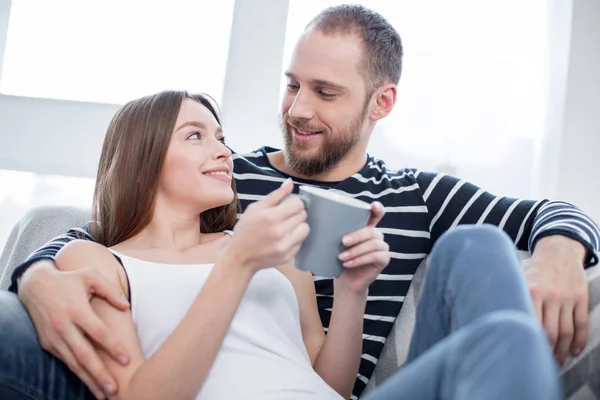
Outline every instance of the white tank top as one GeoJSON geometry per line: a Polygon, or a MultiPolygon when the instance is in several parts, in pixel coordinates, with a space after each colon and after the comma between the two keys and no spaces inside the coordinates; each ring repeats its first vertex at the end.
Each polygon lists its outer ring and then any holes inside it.
{"type": "MultiPolygon", "coordinates": [[[[214,363],[196,400],[298,400],[303,399],[338,400],[342,398],[313,370],[301,333],[299,307],[293,287],[287,278],[275,268],[260,270],[252,279],[235,315],[214,363]]],[[[139,260],[111,250],[121,260],[129,281],[132,314],[142,352],[147,359],[156,351],[182,320],[213,268],[213,264],[183,265],[170,265],[139,260]]]]}

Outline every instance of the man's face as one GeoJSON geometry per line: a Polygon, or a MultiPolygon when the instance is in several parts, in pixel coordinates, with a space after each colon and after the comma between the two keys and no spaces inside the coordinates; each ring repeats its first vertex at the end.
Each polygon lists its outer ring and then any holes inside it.
{"type": "Polygon", "coordinates": [[[362,59],[362,48],[360,42],[351,35],[340,35],[326,36],[319,30],[305,32],[297,44],[290,65],[286,73],[288,85],[282,103],[281,121],[285,144],[284,154],[289,165],[294,171],[306,176],[312,176],[325,172],[340,162],[355,146],[361,140],[368,107],[364,77],[360,74],[359,65],[362,59]]]}

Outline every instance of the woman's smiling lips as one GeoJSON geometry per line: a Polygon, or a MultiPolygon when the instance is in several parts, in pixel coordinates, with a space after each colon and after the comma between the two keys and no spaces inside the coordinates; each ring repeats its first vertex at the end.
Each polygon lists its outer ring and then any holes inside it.
{"type": "Polygon", "coordinates": [[[225,166],[221,167],[219,167],[204,171],[202,173],[207,176],[221,181],[230,183],[232,178],[231,177],[229,168],[225,166]]]}

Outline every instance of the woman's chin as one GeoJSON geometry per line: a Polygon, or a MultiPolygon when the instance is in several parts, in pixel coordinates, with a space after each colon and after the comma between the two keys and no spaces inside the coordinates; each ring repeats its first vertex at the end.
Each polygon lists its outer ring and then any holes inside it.
{"type": "Polygon", "coordinates": [[[234,199],[234,194],[232,190],[226,191],[219,191],[215,190],[210,193],[210,199],[207,199],[205,195],[203,199],[202,198],[202,203],[206,204],[209,209],[217,208],[220,207],[225,206],[231,203],[234,199]]]}

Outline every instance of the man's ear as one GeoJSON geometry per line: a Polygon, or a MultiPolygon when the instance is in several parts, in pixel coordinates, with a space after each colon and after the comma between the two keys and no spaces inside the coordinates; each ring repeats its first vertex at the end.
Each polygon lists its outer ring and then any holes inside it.
{"type": "Polygon", "coordinates": [[[385,117],[390,114],[394,107],[396,102],[397,92],[397,86],[391,83],[382,86],[377,89],[372,98],[372,100],[374,103],[373,107],[369,116],[372,121],[377,121],[385,117]]]}

